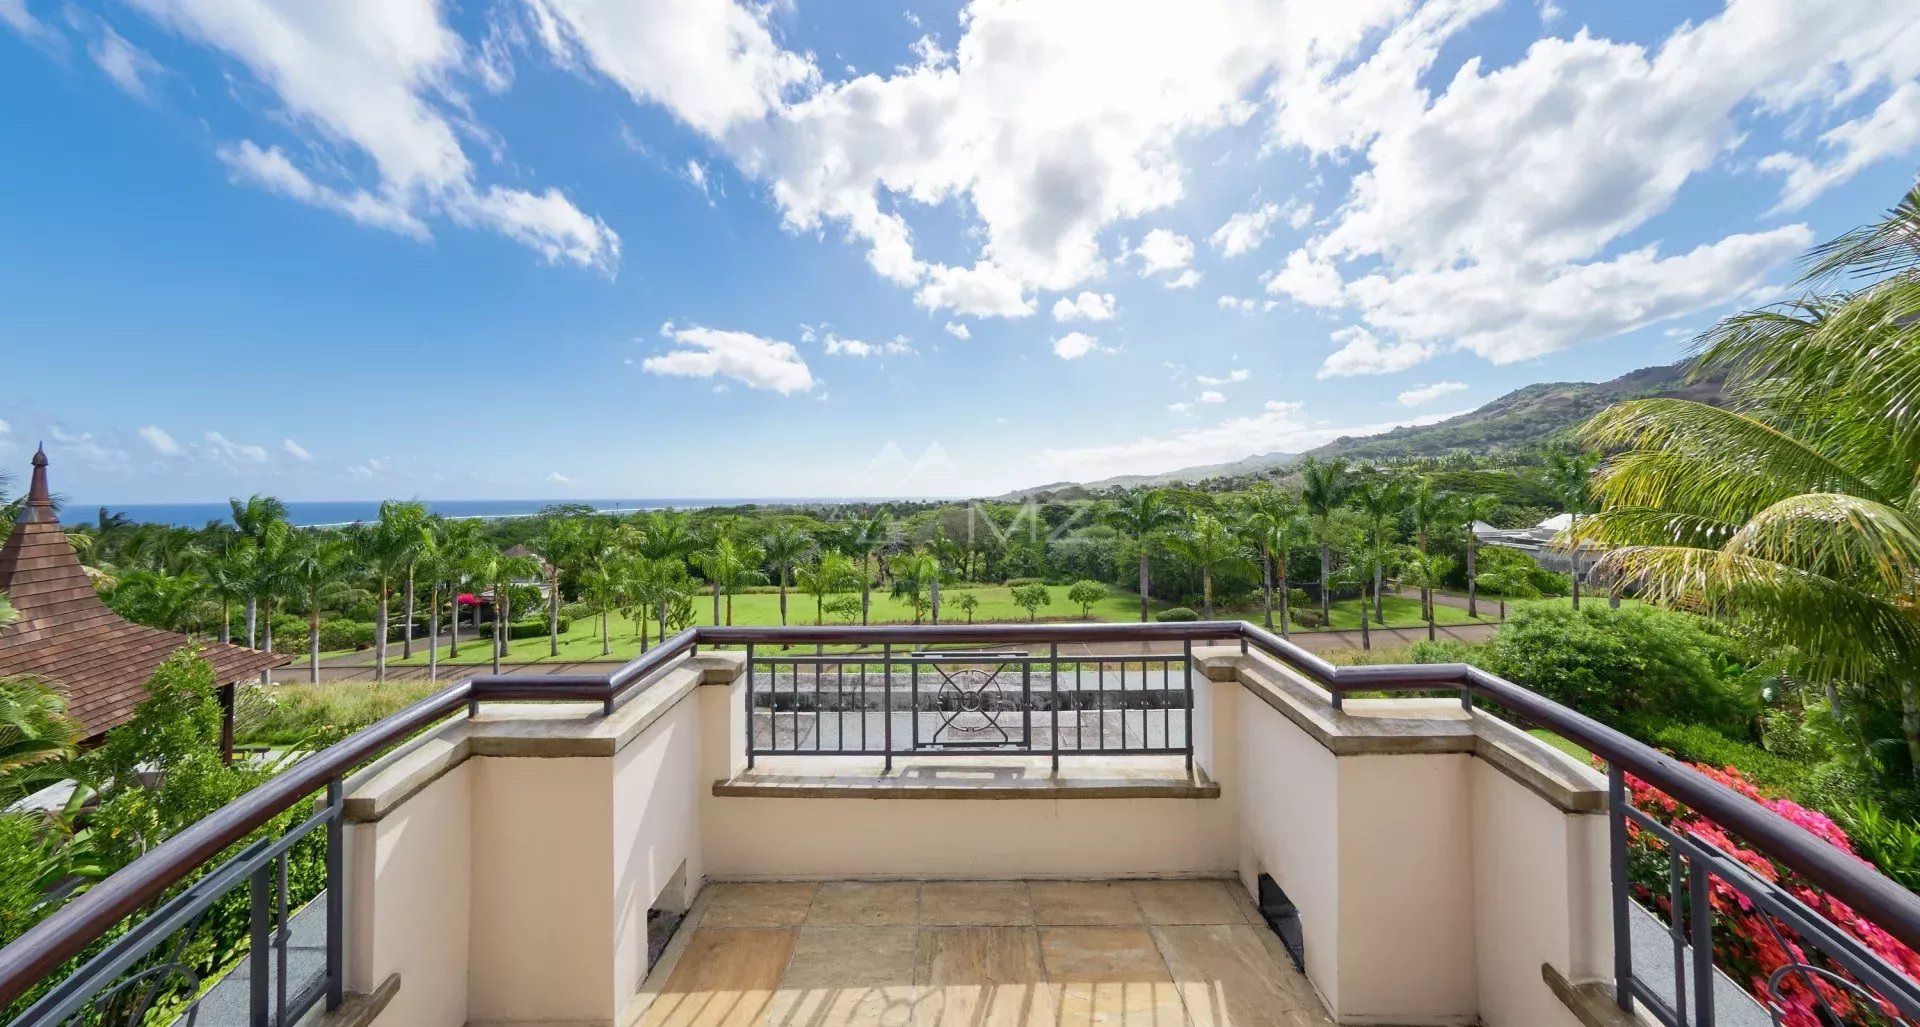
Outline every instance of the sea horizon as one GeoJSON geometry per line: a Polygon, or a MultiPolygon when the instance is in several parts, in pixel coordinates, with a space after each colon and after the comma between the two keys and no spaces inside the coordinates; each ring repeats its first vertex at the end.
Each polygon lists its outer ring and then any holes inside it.
{"type": "MultiPolygon", "coordinates": [[[[763,497],[713,498],[665,497],[661,498],[556,498],[421,500],[431,514],[451,518],[495,519],[531,516],[549,506],[588,506],[601,513],[630,513],[664,509],[693,509],[745,505],[788,506],[880,501],[880,498],[763,497]]],[[[98,509],[125,515],[138,522],[198,528],[212,521],[231,522],[231,508],[225,500],[216,502],[172,503],[111,503],[67,501],[61,508],[60,521],[71,526],[93,522],[98,509]]],[[[298,527],[337,526],[376,519],[381,500],[341,500],[337,501],[285,501],[289,522],[298,527]]]]}

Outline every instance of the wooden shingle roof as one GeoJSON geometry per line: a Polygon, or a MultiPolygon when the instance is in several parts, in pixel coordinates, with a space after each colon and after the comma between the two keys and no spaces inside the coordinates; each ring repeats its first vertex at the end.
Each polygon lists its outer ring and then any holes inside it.
{"type": "MultiPolygon", "coordinates": [[[[193,643],[185,636],[124,621],[104,604],[84,572],[54,513],[46,480],[47,460],[43,451],[33,457],[33,476],[25,510],[0,549],[0,587],[20,616],[16,625],[0,629],[0,675],[32,675],[57,687],[67,698],[69,710],[92,738],[126,721],[146,694],[145,685],[157,667],[179,648],[193,643]]],[[[216,682],[223,686],[288,662],[288,657],[225,644],[202,645],[199,654],[213,665],[216,682]]]]}

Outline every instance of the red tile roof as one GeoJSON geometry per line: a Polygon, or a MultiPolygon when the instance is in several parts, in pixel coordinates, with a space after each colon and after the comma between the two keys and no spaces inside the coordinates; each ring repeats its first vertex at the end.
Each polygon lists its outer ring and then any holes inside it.
{"type": "MultiPolygon", "coordinates": [[[[185,636],[124,621],[101,601],[56,520],[46,482],[46,456],[37,452],[26,509],[0,549],[0,592],[5,592],[19,615],[18,623],[0,630],[0,675],[31,675],[54,684],[66,695],[70,711],[92,737],[126,721],[146,694],[144,686],[156,668],[176,650],[193,642],[185,636]]],[[[199,654],[213,665],[216,682],[225,685],[289,662],[288,657],[225,644],[205,644],[199,654]]]]}

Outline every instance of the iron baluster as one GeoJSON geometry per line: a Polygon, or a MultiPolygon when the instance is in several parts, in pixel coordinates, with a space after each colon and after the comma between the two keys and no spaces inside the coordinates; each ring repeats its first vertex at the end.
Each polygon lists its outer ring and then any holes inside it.
{"type": "Polygon", "coordinates": [[[1616,1004],[1624,1012],[1632,1013],[1633,999],[1630,986],[1633,976],[1628,915],[1629,890],[1627,832],[1627,793],[1624,770],[1616,764],[1609,763],[1608,778],[1609,840],[1611,875],[1611,917],[1612,921],[1616,1004]]]}
{"type": "Polygon", "coordinates": [[[890,773],[893,760],[893,728],[891,674],[892,666],[892,644],[888,643],[883,646],[883,701],[884,719],[883,723],[885,754],[883,765],[883,773],[890,773]]]}
{"type": "Polygon", "coordinates": [[[756,749],[755,714],[754,698],[756,665],[754,647],[750,643],[747,648],[746,667],[745,707],[747,750],[747,768],[752,769],[755,764],[756,749]]]}
{"type": "Polygon", "coordinates": [[[1694,990],[1695,1027],[1714,1027],[1714,999],[1712,986],[1714,977],[1712,934],[1713,914],[1711,903],[1711,872],[1706,860],[1696,851],[1689,860],[1689,882],[1694,990]]]}
{"type": "Polygon", "coordinates": [[[1191,641],[1185,641],[1183,645],[1183,659],[1184,671],[1183,678],[1185,685],[1183,697],[1184,715],[1184,732],[1183,745],[1186,772],[1191,776],[1194,762],[1194,732],[1193,719],[1195,703],[1191,641]]]}
{"type": "Polygon", "coordinates": [[[326,830],[326,917],[327,921],[326,958],[326,1003],[329,1010],[337,1009],[344,996],[344,911],[345,903],[343,865],[344,861],[344,795],[342,779],[337,775],[329,779],[327,791],[329,814],[326,830]]]}
{"type": "Polygon", "coordinates": [[[268,910],[270,883],[269,876],[270,862],[254,870],[251,876],[249,930],[250,947],[249,960],[249,1022],[252,1027],[268,1027],[270,1014],[268,986],[270,971],[270,926],[268,920],[268,910]]]}

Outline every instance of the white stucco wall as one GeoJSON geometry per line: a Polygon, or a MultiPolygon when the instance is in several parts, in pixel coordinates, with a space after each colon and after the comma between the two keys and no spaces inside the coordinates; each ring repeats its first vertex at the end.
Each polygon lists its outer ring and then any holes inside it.
{"type": "MultiPolygon", "coordinates": [[[[680,888],[696,891],[704,875],[699,846],[698,802],[701,786],[699,760],[700,702],[691,696],[679,702],[612,759],[613,977],[613,1009],[621,1012],[636,995],[646,973],[646,913],[684,864],[680,888]]],[[[671,908],[685,909],[691,894],[670,896],[671,908]]],[[[726,693],[724,687],[708,686],[695,690],[700,693],[726,693]]]]}
{"type": "Polygon", "coordinates": [[[348,826],[347,988],[368,994],[391,974],[400,974],[403,985],[381,1015],[381,1023],[430,1027],[460,1027],[468,1021],[469,920],[472,770],[463,764],[438,778],[380,821],[348,826]]]}

